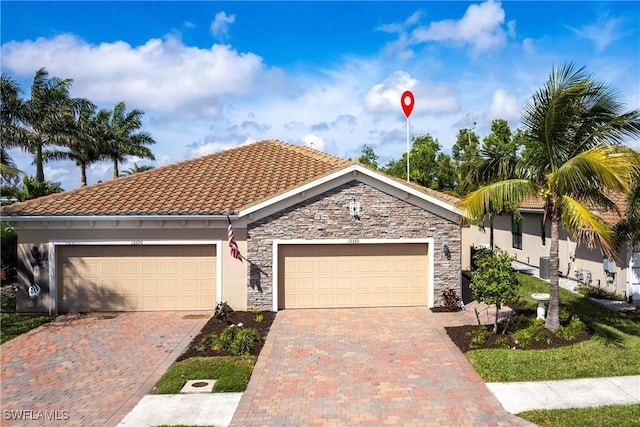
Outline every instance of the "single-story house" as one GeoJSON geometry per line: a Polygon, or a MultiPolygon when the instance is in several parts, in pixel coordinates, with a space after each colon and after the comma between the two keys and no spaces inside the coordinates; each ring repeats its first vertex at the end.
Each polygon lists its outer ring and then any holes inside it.
{"type": "Polygon", "coordinates": [[[12,222],[18,230],[18,311],[23,312],[52,312],[171,310],[211,310],[223,299],[235,310],[340,307],[416,306],[434,307],[443,304],[442,291],[451,288],[461,293],[462,224],[458,198],[397,179],[353,161],[347,161],[307,147],[267,140],[96,184],[4,207],[2,211],[3,220],[12,222]],[[242,259],[232,257],[229,235],[231,229],[242,259]]]}
{"type": "MultiPolygon", "coordinates": [[[[584,243],[579,243],[560,225],[559,234],[559,254],[561,274],[580,283],[600,287],[627,297],[632,296],[634,300],[640,300],[640,247],[633,247],[628,243],[619,248],[617,260],[607,259],[600,247],[590,248],[584,243]]],[[[506,251],[520,262],[539,268],[542,277],[548,278],[548,260],[550,249],[550,222],[543,223],[544,201],[536,196],[523,201],[519,209],[520,219],[510,214],[504,214],[494,218],[494,245],[506,251]]],[[[474,247],[488,246],[490,242],[490,228],[487,220],[483,229],[473,226],[464,229],[465,252],[469,252],[469,246],[474,247]]],[[[617,212],[608,211],[599,213],[607,223],[613,227],[621,218],[617,212]]],[[[623,212],[626,201],[625,196],[617,195],[612,199],[623,212]]],[[[463,258],[463,269],[470,269],[470,256],[466,254],[463,258]]]]}

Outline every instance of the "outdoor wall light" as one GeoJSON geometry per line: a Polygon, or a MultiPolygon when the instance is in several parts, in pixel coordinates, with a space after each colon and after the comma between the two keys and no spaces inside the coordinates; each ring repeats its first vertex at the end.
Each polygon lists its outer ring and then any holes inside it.
{"type": "Polygon", "coordinates": [[[361,210],[360,203],[354,199],[350,202],[349,206],[349,210],[351,217],[355,218],[359,218],[361,210]]]}
{"type": "Polygon", "coordinates": [[[442,245],[442,249],[444,253],[446,258],[449,260],[451,259],[451,254],[450,249],[447,243],[445,241],[442,245]]]}

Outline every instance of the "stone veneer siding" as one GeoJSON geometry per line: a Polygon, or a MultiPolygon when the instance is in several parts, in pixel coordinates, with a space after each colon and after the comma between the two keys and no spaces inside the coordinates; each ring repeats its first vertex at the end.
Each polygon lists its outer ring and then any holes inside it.
{"type": "Polygon", "coordinates": [[[442,290],[450,288],[455,289],[461,296],[461,230],[460,225],[355,180],[250,224],[247,230],[248,258],[250,262],[248,292],[248,307],[256,306],[264,310],[271,310],[273,302],[272,285],[272,243],[274,239],[370,239],[433,238],[435,243],[434,262],[434,272],[435,306],[443,305],[442,290]],[[354,198],[361,203],[360,219],[352,218],[349,213],[349,204],[354,198]],[[448,260],[442,249],[444,241],[449,245],[451,256],[448,260]]]}

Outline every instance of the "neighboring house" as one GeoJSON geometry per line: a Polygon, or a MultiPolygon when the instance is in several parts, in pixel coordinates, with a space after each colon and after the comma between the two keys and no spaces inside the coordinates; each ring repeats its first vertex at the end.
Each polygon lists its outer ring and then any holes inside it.
{"type": "Polygon", "coordinates": [[[218,301],[225,300],[235,310],[332,307],[431,306],[442,305],[442,290],[452,288],[461,293],[461,215],[457,198],[412,184],[310,148],[269,140],[2,208],[3,218],[15,224],[18,230],[18,310],[22,312],[61,312],[213,309],[218,301]],[[242,261],[233,257],[229,248],[227,214],[230,218],[242,261]]]}
{"type": "MultiPolygon", "coordinates": [[[[608,260],[598,246],[590,250],[585,243],[578,244],[560,225],[559,244],[560,272],[564,276],[582,283],[600,287],[640,301],[640,247],[633,248],[628,244],[623,245],[618,251],[618,260],[608,260]]],[[[541,276],[548,274],[548,263],[550,239],[550,221],[543,225],[543,201],[538,198],[531,198],[522,203],[519,210],[521,218],[517,221],[512,214],[504,214],[494,218],[494,244],[514,256],[520,262],[540,268],[541,276]]],[[[490,229],[487,221],[484,230],[474,226],[463,229],[463,269],[470,269],[470,247],[488,246],[490,239],[490,229]]],[[[599,212],[604,220],[613,226],[621,219],[616,212],[599,212]]],[[[624,207],[626,203],[625,198],[617,196],[613,199],[617,206],[624,207]]]]}

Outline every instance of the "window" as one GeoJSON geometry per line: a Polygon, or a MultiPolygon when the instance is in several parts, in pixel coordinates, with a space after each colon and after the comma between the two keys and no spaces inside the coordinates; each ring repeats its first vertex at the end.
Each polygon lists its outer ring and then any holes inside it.
{"type": "Polygon", "coordinates": [[[522,218],[517,219],[512,216],[512,247],[515,249],[522,249],[522,218]]]}
{"type": "Polygon", "coordinates": [[[541,240],[542,246],[546,246],[546,230],[544,217],[541,221],[541,231],[540,236],[541,234],[541,240]]]}

